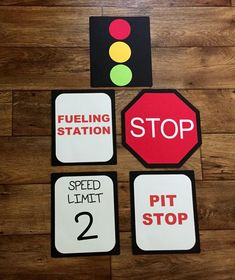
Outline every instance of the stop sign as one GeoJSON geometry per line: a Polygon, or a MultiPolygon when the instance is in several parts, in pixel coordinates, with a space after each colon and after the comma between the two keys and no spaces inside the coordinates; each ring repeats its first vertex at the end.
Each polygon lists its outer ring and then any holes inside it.
{"type": "Polygon", "coordinates": [[[140,92],[137,96],[122,112],[123,145],[143,163],[147,167],[180,167],[193,153],[201,144],[201,135],[199,111],[180,94],[175,90],[149,90],[147,89],[140,92]]]}

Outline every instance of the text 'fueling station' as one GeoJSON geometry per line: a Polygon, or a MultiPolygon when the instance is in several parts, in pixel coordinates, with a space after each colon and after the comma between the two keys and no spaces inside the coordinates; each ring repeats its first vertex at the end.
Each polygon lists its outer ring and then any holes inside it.
{"type": "Polygon", "coordinates": [[[110,123],[111,118],[109,114],[90,114],[86,115],[82,114],[80,115],[58,115],[57,118],[57,135],[63,136],[64,135],[107,135],[111,134],[111,127],[109,123],[110,123]]]}

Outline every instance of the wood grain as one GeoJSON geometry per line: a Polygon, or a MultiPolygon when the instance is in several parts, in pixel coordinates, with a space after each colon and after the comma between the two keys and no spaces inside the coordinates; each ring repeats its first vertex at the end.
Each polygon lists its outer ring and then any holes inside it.
{"type": "Polygon", "coordinates": [[[193,91],[189,90],[184,90],[180,91],[200,112],[201,124],[202,132],[207,133],[227,133],[225,132],[234,133],[235,131],[235,90],[221,89],[215,90],[197,90],[193,91]]]}
{"type": "Polygon", "coordinates": [[[41,234],[50,233],[51,229],[51,186],[44,184],[42,185],[36,184],[32,185],[0,185],[0,211],[1,219],[0,223],[1,235],[14,234],[41,234]]]}
{"type": "MultiPolygon", "coordinates": [[[[180,93],[185,97],[200,111],[202,132],[207,133],[225,133],[228,131],[235,133],[235,91],[223,89],[224,90],[181,90],[180,93]],[[221,108],[226,108],[226,110],[221,110],[221,108]]],[[[13,135],[21,136],[38,135],[51,135],[51,91],[13,91],[13,135]]],[[[137,94],[139,90],[124,90],[115,92],[116,104],[116,120],[117,118],[116,126],[117,134],[121,134],[121,112],[137,94]]]]}
{"type": "Polygon", "coordinates": [[[235,65],[234,61],[235,55],[235,48],[209,48],[206,47],[202,48],[171,48],[153,49],[152,53],[153,57],[153,76],[154,86],[166,88],[192,88],[196,89],[201,88],[234,88],[234,77],[235,65]]]}
{"type": "Polygon", "coordinates": [[[0,90],[0,103],[12,103],[12,92],[10,91],[4,91],[0,90]]]}
{"type": "Polygon", "coordinates": [[[10,91],[0,91],[0,136],[11,136],[12,134],[12,92],[10,91]]]}
{"type": "MultiPolygon", "coordinates": [[[[118,171],[119,181],[129,181],[129,171],[134,170],[146,170],[140,162],[122,146],[120,137],[117,138],[118,165],[109,165],[105,166],[101,165],[87,166],[83,165],[79,166],[69,166],[51,167],[51,141],[50,137],[0,137],[0,152],[1,156],[0,167],[0,184],[15,184],[50,183],[50,174],[53,172],[60,172],[107,171],[118,171]]],[[[200,156],[200,149],[183,165],[182,169],[193,169],[198,180],[202,180],[200,156]]]]}
{"type": "Polygon", "coordinates": [[[1,0],[0,5],[7,5],[30,6],[86,6],[103,6],[110,7],[108,6],[117,7],[141,7],[143,8],[152,6],[161,7],[169,6],[176,7],[183,6],[181,7],[188,6],[230,6],[230,0],[189,0],[191,1],[185,0],[154,0],[156,1],[148,0],[103,0],[99,1],[95,0],[56,0],[58,1],[52,0],[1,0]]]}
{"type": "Polygon", "coordinates": [[[235,205],[233,201],[235,196],[235,181],[199,181],[196,183],[197,191],[197,201],[198,211],[199,225],[200,229],[235,229],[235,205]]]}
{"type": "Polygon", "coordinates": [[[155,8],[149,7],[149,9],[144,10],[136,9],[118,8],[114,10],[113,8],[103,8],[103,15],[111,15],[116,16],[120,15],[127,16],[138,16],[141,12],[143,16],[150,16],[151,32],[151,41],[152,47],[164,47],[189,46],[187,47],[196,46],[233,46],[235,42],[235,32],[234,23],[235,9],[227,8],[155,8]]]}
{"type": "MultiPolygon", "coordinates": [[[[43,279],[46,280],[62,280],[67,279],[68,275],[70,280],[91,280],[95,279],[100,280],[106,279],[106,280],[110,279],[110,276],[108,275],[103,276],[103,274],[99,275],[96,271],[96,267],[93,268],[95,269],[90,272],[86,273],[83,272],[83,268],[78,272],[76,271],[72,274],[64,273],[56,274],[56,271],[54,274],[44,273],[43,274],[35,272],[29,273],[20,272],[14,273],[4,274],[0,273],[0,275],[1,279],[8,280],[22,280],[26,279],[39,280],[43,279]]],[[[107,266],[104,261],[103,264],[106,270],[107,266]]],[[[84,268],[84,272],[86,269],[90,269],[88,265],[87,268],[84,268]]],[[[92,260],[90,267],[92,264],[94,260],[92,260]]],[[[64,268],[65,271],[68,268],[64,268]]]]}
{"type": "MultiPolygon", "coordinates": [[[[51,197],[51,187],[47,184],[35,184],[31,185],[0,185],[0,217],[1,215],[0,226],[1,230],[0,234],[4,235],[25,234],[43,234],[50,233],[51,209],[50,201],[51,197]]],[[[196,181],[197,193],[198,212],[200,229],[208,229],[212,230],[225,229],[235,229],[235,207],[234,203],[235,189],[235,181],[196,181]]],[[[130,204],[129,183],[120,182],[118,187],[119,199],[119,209],[120,231],[130,231],[130,204]]]]}
{"type": "Polygon", "coordinates": [[[51,91],[17,91],[13,93],[13,135],[51,135],[51,91]]]}
{"type": "MultiPolygon", "coordinates": [[[[55,7],[51,8],[47,7],[0,7],[0,24],[3,28],[0,34],[0,47],[9,47],[7,46],[19,47],[89,47],[89,16],[97,16],[101,15],[101,8],[87,8],[55,7]]],[[[235,15],[235,9],[223,7],[199,8],[151,8],[145,10],[122,8],[103,8],[103,15],[121,16],[135,16],[140,14],[150,16],[151,20],[151,37],[152,47],[172,47],[183,46],[187,47],[196,46],[233,46],[235,42],[235,31],[233,19],[235,15]]]]}
{"type": "Polygon", "coordinates": [[[12,104],[10,103],[0,103],[0,136],[8,136],[12,135],[12,104]]]}
{"type": "Polygon", "coordinates": [[[1,78],[0,83],[1,88],[13,89],[17,88],[24,89],[45,89],[49,88],[53,89],[60,88],[85,88],[89,86],[89,65],[88,61],[89,53],[88,49],[72,48],[73,49],[65,48],[0,48],[0,74],[1,78]]]}
{"type": "Polygon", "coordinates": [[[0,69],[0,74],[1,78],[0,85],[3,88],[8,88],[13,89],[17,87],[26,89],[35,88],[43,89],[49,87],[54,89],[58,88],[83,87],[88,87],[89,71],[88,58],[89,54],[88,50],[78,48],[74,49],[60,48],[61,49],[49,48],[0,48],[0,58],[1,62],[0,69]]]}
{"type": "Polygon", "coordinates": [[[85,8],[70,8],[72,7],[62,8],[36,7],[0,7],[0,24],[3,28],[0,33],[0,46],[27,47],[42,47],[46,46],[53,47],[89,47],[89,16],[101,16],[101,8],[91,8],[93,7],[85,8]]]}
{"type": "MultiPolygon", "coordinates": [[[[47,89],[77,89],[90,87],[89,70],[89,53],[88,49],[74,48],[45,48],[0,48],[0,78],[0,88],[5,89],[22,89],[31,90],[36,89],[40,90],[47,89]]],[[[154,87],[163,88],[184,88],[188,89],[193,88],[234,88],[235,54],[235,47],[206,47],[202,48],[153,48],[152,53],[153,75],[154,87]]]]}
{"type": "Polygon", "coordinates": [[[233,279],[235,274],[235,255],[234,246],[235,231],[201,231],[201,254],[188,254],[151,255],[139,256],[141,255],[132,255],[131,250],[131,239],[129,233],[122,233],[121,236],[122,251],[120,256],[112,256],[112,279],[146,279],[150,280],[161,279],[165,280],[170,279],[176,280],[197,279],[213,279],[217,280],[226,279],[233,279]],[[222,264],[220,260],[224,260],[222,264]]]}
{"type": "Polygon", "coordinates": [[[235,180],[235,148],[234,150],[235,144],[235,134],[212,134],[210,135],[204,135],[203,139],[202,150],[202,155],[203,177],[204,180],[235,180]]]}
{"type": "Polygon", "coordinates": [[[50,249],[50,235],[13,235],[11,236],[0,236],[0,250],[1,254],[0,271],[0,275],[1,279],[54,279],[98,279],[102,280],[105,279],[110,279],[110,256],[69,258],[51,258],[50,249]]]}

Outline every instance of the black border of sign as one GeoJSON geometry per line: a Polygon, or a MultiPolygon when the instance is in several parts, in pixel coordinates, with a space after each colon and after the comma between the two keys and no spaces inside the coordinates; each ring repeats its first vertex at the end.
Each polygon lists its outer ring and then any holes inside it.
{"type": "Polygon", "coordinates": [[[181,170],[179,171],[142,171],[144,172],[138,171],[134,171],[130,172],[130,186],[131,208],[131,219],[132,241],[132,246],[133,254],[168,254],[191,253],[200,253],[200,243],[199,230],[197,210],[196,195],[195,179],[193,170],[181,170]],[[140,175],[145,175],[147,174],[183,174],[187,176],[190,180],[192,184],[193,209],[194,213],[195,235],[195,239],[196,239],[194,247],[193,247],[189,250],[150,250],[146,251],[139,248],[136,242],[135,212],[134,193],[134,180],[140,175]]]}
{"type": "Polygon", "coordinates": [[[51,106],[52,110],[51,115],[52,115],[51,119],[52,123],[51,122],[52,131],[51,152],[51,158],[52,166],[63,166],[67,165],[71,166],[76,165],[113,165],[117,164],[117,157],[116,136],[116,123],[115,102],[115,91],[113,90],[99,89],[101,90],[86,89],[84,90],[52,90],[52,95],[51,106]],[[65,93],[75,94],[79,93],[83,94],[88,93],[104,93],[108,95],[110,97],[111,101],[112,120],[113,142],[113,155],[111,159],[109,161],[105,162],[72,162],[64,163],[59,160],[56,156],[56,145],[55,124],[55,103],[56,99],[60,94],[64,94],[65,93]]]}
{"type": "Polygon", "coordinates": [[[120,253],[120,247],[119,226],[118,201],[117,172],[74,172],[72,173],[52,173],[51,176],[51,256],[56,258],[63,257],[86,256],[91,256],[112,255],[119,255],[120,253]],[[116,241],[115,245],[113,249],[107,252],[74,253],[63,254],[58,251],[55,246],[55,184],[58,179],[65,176],[96,176],[99,175],[108,176],[113,182],[114,204],[115,226],[115,235],[116,241]]]}
{"type": "Polygon", "coordinates": [[[155,167],[164,168],[177,168],[181,167],[202,144],[201,132],[200,121],[200,112],[186,99],[176,90],[174,89],[143,89],[122,111],[121,113],[122,135],[122,143],[125,148],[131,153],[147,168],[157,168],[155,167]],[[196,145],[185,155],[179,163],[174,164],[170,163],[162,164],[149,164],[142,158],[126,143],[125,122],[125,113],[132,107],[134,103],[142,97],[145,93],[151,93],[156,94],[163,93],[173,93],[176,95],[188,106],[196,113],[197,128],[198,134],[198,141],[196,145]]]}

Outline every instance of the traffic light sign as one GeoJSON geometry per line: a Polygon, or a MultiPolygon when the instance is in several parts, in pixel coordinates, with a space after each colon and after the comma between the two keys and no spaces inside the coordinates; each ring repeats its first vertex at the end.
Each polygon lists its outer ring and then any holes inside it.
{"type": "Polygon", "coordinates": [[[90,51],[91,73],[91,86],[98,87],[105,86],[116,87],[120,87],[124,86],[128,87],[145,86],[152,86],[151,48],[150,37],[150,28],[149,17],[90,17],[90,51]]]}

